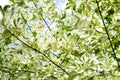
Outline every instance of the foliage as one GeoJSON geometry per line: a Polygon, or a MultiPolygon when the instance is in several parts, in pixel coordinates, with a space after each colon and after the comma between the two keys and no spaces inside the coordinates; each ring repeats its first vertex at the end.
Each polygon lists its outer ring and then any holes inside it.
{"type": "Polygon", "coordinates": [[[120,78],[120,64],[119,66],[120,58],[120,4],[120,0],[68,0],[66,4],[66,8],[64,10],[60,10],[56,5],[58,5],[52,0],[9,0],[10,4],[3,7],[0,6],[0,10],[2,14],[2,18],[0,21],[0,80],[119,80],[120,78]]]}

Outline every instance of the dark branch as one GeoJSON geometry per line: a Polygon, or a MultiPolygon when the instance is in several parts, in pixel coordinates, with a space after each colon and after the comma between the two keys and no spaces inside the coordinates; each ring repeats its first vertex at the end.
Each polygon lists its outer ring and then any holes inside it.
{"type": "Polygon", "coordinates": [[[109,35],[108,31],[106,26],[102,15],[102,11],[100,9],[99,2],[96,0],[97,5],[100,16],[102,20],[103,25],[105,29],[105,31],[107,35],[110,45],[112,49],[112,51],[114,55],[114,59],[116,60],[118,67],[120,67],[116,54],[114,48],[112,44],[112,42],[109,35]]]}
{"type": "Polygon", "coordinates": [[[9,31],[9,33],[13,36],[18,40],[28,47],[35,51],[36,52],[40,53],[41,54],[46,58],[52,63],[59,68],[68,75],[70,75],[67,71],[57,64],[46,55],[42,52],[38,50],[30,45],[26,43],[20,39],[13,33],[8,29],[7,29],[6,24],[5,26],[3,22],[3,26],[9,31]]]}

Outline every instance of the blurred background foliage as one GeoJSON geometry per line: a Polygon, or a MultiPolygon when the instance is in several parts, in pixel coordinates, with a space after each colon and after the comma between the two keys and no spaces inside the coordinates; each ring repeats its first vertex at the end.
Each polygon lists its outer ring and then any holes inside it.
{"type": "Polygon", "coordinates": [[[9,0],[10,4],[3,7],[0,6],[1,13],[2,15],[2,19],[0,19],[0,80],[120,80],[120,68],[116,62],[120,63],[120,4],[120,0],[98,0],[99,5],[102,15],[104,21],[112,43],[117,59],[116,60],[112,50],[101,18],[99,10],[97,5],[96,0],[9,0]],[[40,51],[45,54],[41,54],[32,49],[23,43],[24,42],[36,49],[40,51]],[[62,67],[65,71],[69,73],[69,76],[59,68],[62,67]],[[51,60],[55,63],[61,67],[59,67],[49,61],[51,60]],[[50,59],[48,59],[43,55],[45,55],[50,59]]]}

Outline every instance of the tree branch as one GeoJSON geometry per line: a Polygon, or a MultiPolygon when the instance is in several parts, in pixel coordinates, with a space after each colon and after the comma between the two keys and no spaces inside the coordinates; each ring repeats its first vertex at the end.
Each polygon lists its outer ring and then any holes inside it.
{"type": "Polygon", "coordinates": [[[99,2],[96,0],[97,5],[100,16],[102,20],[103,25],[105,29],[105,31],[107,35],[110,45],[112,49],[113,55],[114,53],[114,58],[116,61],[119,68],[120,68],[120,65],[117,58],[115,51],[113,47],[112,42],[110,38],[109,33],[106,26],[102,15],[102,11],[100,9],[99,2]]]}
{"type": "Polygon", "coordinates": [[[30,45],[26,43],[20,39],[13,33],[8,29],[7,29],[6,24],[5,26],[3,22],[3,26],[10,32],[9,33],[13,36],[18,40],[28,47],[35,51],[36,52],[40,53],[41,54],[46,58],[53,64],[59,68],[68,75],[70,75],[67,71],[57,64],[46,55],[42,52],[38,50],[30,45]]]}

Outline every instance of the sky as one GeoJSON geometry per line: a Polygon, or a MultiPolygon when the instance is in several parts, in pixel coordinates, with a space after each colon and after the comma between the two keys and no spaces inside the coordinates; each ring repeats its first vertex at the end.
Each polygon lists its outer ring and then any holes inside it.
{"type": "Polygon", "coordinates": [[[9,4],[9,0],[0,0],[0,4],[3,8],[6,4],[9,4]]]}
{"type": "Polygon", "coordinates": [[[68,0],[54,0],[54,1],[59,9],[62,10],[66,7],[67,1],[68,0]]]}

